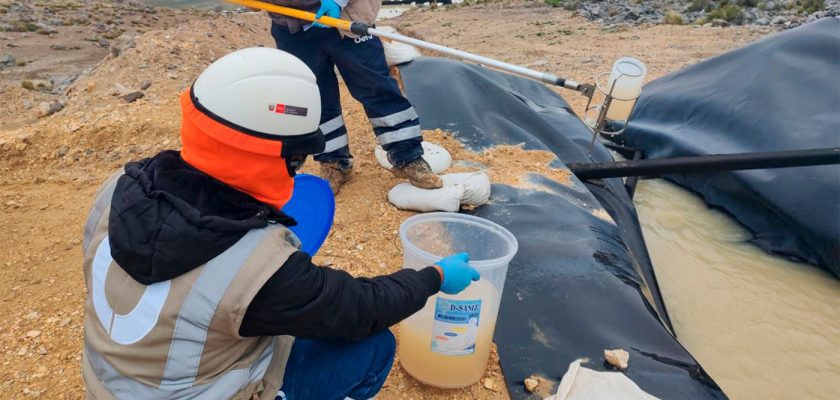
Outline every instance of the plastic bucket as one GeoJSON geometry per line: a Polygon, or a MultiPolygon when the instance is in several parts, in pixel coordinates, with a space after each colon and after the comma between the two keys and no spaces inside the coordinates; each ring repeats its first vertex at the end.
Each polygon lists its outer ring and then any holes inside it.
{"type": "Polygon", "coordinates": [[[427,213],[408,218],[400,227],[400,237],[404,250],[403,268],[421,269],[431,265],[448,255],[460,252],[470,253],[470,265],[480,272],[481,279],[457,295],[438,294],[429,298],[424,308],[400,323],[399,357],[401,365],[411,375],[422,382],[444,388],[459,388],[475,383],[484,374],[489,356],[499,305],[509,263],[518,250],[517,240],[509,231],[497,224],[475,216],[453,213],[427,213]]]}
{"type": "Polygon", "coordinates": [[[295,185],[291,198],[283,208],[282,211],[296,220],[298,224],[289,228],[298,238],[301,243],[301,250],[311,256],[315,255],[326,239],[333,224],[335,205],[334,196],[327,181],[315,176],[307,174],[297,174],[294,178],[295,185]]]}

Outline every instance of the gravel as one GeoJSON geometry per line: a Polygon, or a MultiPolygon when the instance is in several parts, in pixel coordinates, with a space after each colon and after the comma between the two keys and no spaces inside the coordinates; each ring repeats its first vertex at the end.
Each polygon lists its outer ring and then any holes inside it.
{"type": "Polygon", "coordinates": [[[674,24],[708,24],[716,26],[743,25],[776,25],[788,29],[826,17],[840,15],[840,0],[825,0],[825,10],[809,13],[800,12],[795,0],[736,0],[731,2],[733,6],[739,4],[740,12],[723,19],[718,15],[710,15],[718,5],[718,1],[702,0],[653,0],[649,1],[627,0],[598,0],[592,1],[570,0],[558,0],[557,6],[575,10],[587,19],[601,23],[607,26],[669,23],[674,24]],[[706,9],[698,10],[696,5],[705,1],[709,5],[706,9]],[[756,4],[752,8],[747,4],[756,4]]]}

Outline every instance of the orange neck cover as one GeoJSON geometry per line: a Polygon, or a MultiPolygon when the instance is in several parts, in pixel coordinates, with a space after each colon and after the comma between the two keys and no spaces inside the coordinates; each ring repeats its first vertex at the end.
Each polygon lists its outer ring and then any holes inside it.
{"type": "Polygon", "coordinates": [[[181,156],[185,162],[218,180],[279,210],[290,200],[295,182],[288,172],[285,159],[281,157],[282,142],[253,136],[240,132],[217,121],[198,110],[192,102],[188,88],[180,97],[182,112],[181,139],[182,143],[181,156]]]}

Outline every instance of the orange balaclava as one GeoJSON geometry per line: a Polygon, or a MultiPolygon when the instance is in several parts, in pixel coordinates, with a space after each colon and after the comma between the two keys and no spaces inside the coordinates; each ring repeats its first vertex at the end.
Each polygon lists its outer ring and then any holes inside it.
{"type": "Polygon", "coordinates": [[[187,89],[180,96],[182,112],[181,139],[182,143],[181,156],[185,162],[218,180],[279,210],[288,202],[292,195],[294,184],[293,174],[287,166],[287,162],[282,156],[284,143],[280,140],[263,138],[245,133],[208,115],[196,106],[191,95],[191,89],[187,89]]]}

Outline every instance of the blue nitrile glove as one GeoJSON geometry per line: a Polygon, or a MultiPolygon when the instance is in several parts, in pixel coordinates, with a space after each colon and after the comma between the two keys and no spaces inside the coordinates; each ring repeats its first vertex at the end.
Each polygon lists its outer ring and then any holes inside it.
{"type": "MultiPolygon", "coordinates": [[[[321,18],[324,15],[335,18],[339,18],[341,14],[341,6],[334,0],[321,0],[321,5],[319,9],[316,14],[316,20],[321,18]]],[[[329,27],[320,23],[316,22],[312,26],[323,28],[329,28],[329,27]]],[[[346,1],[344,4],[346,5],[346,1]]]]}
{"type": "Polygon", "coordinates": [[[468,287],[472,281],[479,281],[480,275],[475,269],[468,265],[469,257],[468,253],[459,253],[453,255],[447,256],[436,263],[442,275],[442,282],[440,291],[446,294],[457,294],[468,287]]]}

